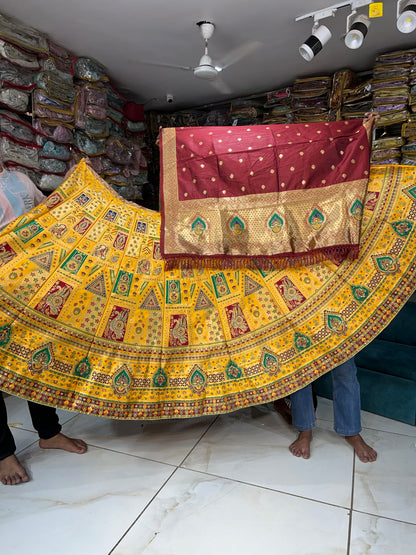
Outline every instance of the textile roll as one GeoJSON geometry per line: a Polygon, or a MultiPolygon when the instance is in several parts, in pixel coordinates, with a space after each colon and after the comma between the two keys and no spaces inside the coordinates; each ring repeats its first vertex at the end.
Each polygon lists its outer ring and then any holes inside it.
{"type": "Polygon", "coordinates": [[[160,214],[123,200],[82,160],[45,202],[7,226],[0,236],[0,390],[48,405],[89,414],[121,419],[151,419],[189,417],[230,412],[243,407],[269,402],[299,389],[357,353],[387,326],[416,288],[416,166],[373,166],[364,205],[358,260],[326,261],[308,266],[234,269],[167,269],[160,255],[160,214]]]}
{"type": "Polygon", "coordinates": [[[350,121],[285,125],[263,125],[252,127],[206,127],[161,129],[161,209],[162,213],[161,252],[169,267],[228,267],[233,268],[274,264],[280,267],[296,264],[310,264],[327,258],[338,259],[357,257],[362,209],[369,175],[370,155],[368,133],[371,123],[350,121]]]}

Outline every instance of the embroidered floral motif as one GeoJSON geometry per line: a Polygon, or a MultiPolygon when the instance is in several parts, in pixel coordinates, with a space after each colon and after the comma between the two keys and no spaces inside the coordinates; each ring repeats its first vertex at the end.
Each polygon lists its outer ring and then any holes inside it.
{"type": "Polygon", "coordinates": [[[389,255],[385,255],[383,256],[374,256],[372,257],[378,269],[384,273],[389,274],[395,274],[400,272],[400,265],[396,258],[389,255]]]}
{"type": "Polygon", "coordinates": [[[363,208],[363,204],[357,198],[353,204],[350,210],[352,217],[358,221],[362,220],[363,208]]]}
{"type": "Polygon", "coordinates": [[[284,224],[283,220],[279,215],[275,213],[270,219],[268,223],[269,228],[271,229],[273,233],[277,233],[276,234],[280,232],[284,224]]]}
{"type": "Polygon", "coordinates": [[[239,217],[235,216],[231,221],[229,225],[231,231],[236,235],[240,235],[245,231],[245,227],[244,223],[239,217]]]}
{"type": "Polygon", "coordinates": [[[226,375],[231,379],[237,379],[241,377],[243,373],[241,369],[234,362],[230,361],[227,366],[226,369],[226,375]]]}
{"type": "Polygon", "coordinates": [[[11,333],[11,328],[10,324],[5,326],[1,326],[0,329],[0,346],[5,346],[10,341],[11,333]]]}
{"type": "Polygon", "coordinates": [[[88,357],[84,357],[81,361],[77,363],[74,370],[74,374],[82,378],[88,378],[91,372],[91,366],[88,357]]]}
{"type": "Polygon", "coordinates": [[[49,370],[50,365],[53,360],[53,356],[52,347],[50,343],[39,348],[32,352],[31,356],[28,362],[28,370],[33,374],[39,375],[43,372],[49,370]]]}
{"type": "Polygon", "coordinates": [[[161,367],[155,374],[153,377],[153,383],[155,387],[160,388],[166,387],[168,384],[168,379],[166,374],[161,367]]]}
{"type": "Polygon", "coordinates": [[[391,223],[391,225],[396,233],[400,236],[403,237],[408,236],[411,231],[413,227],[413,223],[407,220],[401,220],[403,221],[399,221],[391,223]]]}
{"type": "Polygon", "coordinates": [[[316,208],[314,208],[308,218],[308,222],[312,228],[316,231],[318,231],[323,225],[325,221],[325,218],[323,214],[316,208]]]}
{"type": "Polygon", "coordinates": [[[268,349],[264,348],[262,352],[261,358],[260,365],[263,371],[270,375],[277,375],[280,371],[281,364],[278,356],[268,349]]]}
{"type": "Polygon", "coordinates": [[[119,397],[127,395],[127,394],[131,388],[131,384],[132,380],[130,373],[126,364],[125,364],[119,369],[121,370],[114,375],[112,384],[114,393],[119,397]]]}
{"type": "Polygon", "coordinates": [[[200,394],[204,392],[206,387],[207,382],[207,378],[203,370],[196,364],[192,369],[192,370],[188,378],[188,385],[193,392],[197,394],[200,394]]]}
{"type": "Polygon", "coordinates": [[[330,332],[339,335],[345,335],[347,331],[347,327],[345,319],[340,314],[333,312],[325,312],[325,323],[330,332]]]}
{"type": "Polygon", "coordinates": [[[295,346],[297,349],[301,351],[307,349],[311,344],[311,340],[305,335],[295,332],[294,340],[295,346]]]}
{"type": "Polygon", "coordinates": [[[191,227],[191,228],[193,232],[196,236],[201,236],[205,233],[207,226],[203,219],[199,217],[192,222],[191,227]]]}

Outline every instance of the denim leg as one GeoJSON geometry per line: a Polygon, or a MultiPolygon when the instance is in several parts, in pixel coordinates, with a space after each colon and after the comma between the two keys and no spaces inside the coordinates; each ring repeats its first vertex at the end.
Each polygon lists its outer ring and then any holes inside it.
{"type": "Polygon", "coordinates": [[[11,455],[15,453],[16,447],[15,442],[7,422],[7,414],[6,407],[3,396],[2,392],[0,390],[0,461],[11,455]]]}
{"type": "Polygon", "coordinates": [[[315,427],[315,414],[313,402],[312,388],[311,383],[303,388],[295,392],[290,395],[292,418],[292,422],[295,428],[299,431],[306,431],[315,427]]]}
{"type": "Polygon", "coordinates": [[[332,370],[333,392],[334,422],[334,429],[339,435],[350,436],[361,433],[361,423],[360,412],[361,408],[360,401],[360,388],[357,376],[357,369],[353,358],[332,370]]]}

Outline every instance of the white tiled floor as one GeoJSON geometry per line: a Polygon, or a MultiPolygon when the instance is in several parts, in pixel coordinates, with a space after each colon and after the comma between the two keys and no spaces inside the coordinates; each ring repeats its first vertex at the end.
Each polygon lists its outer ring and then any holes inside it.
{"type": "Polygon", "coordinates": [[[0,548],[2,555],[39,555],[255,555],[260,554],[313,555],[410,555],[416,552],[416,428],[368,413],[362,413],[363,436],[380,453],[376,464],[363,464],[355,458],[349,445],[332,431],[332,403],[320,397],[318,405],[318,426],[315,430],[311,460],[296,459],[287,448],[297,435],[270,406],[255,407],[223,416],[160,422],[123,422],[59,411],[64,434],[86,440],[90,449],[83,455],[39,449],[25,400],[9,397],[6,401],[20,460],[30,472],[31,481],[17,486],[0,486],[0,548]]]}

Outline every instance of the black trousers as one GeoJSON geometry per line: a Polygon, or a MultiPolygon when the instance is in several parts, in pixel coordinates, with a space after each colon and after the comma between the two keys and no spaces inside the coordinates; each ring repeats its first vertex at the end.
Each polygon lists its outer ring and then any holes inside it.
{"type": "MultiPolygon", "coordinates": [[[[28,400],[29,409],[33,425],[41,439],[48,439],[56,435],[61,431],[61,427],[57,413],[56,408],[37,404],[28,400]]],[[[16,451],[16,447],[14,439],[7,422],[7,414],[6,407],[2,392],[0,390],[0,460],[12,455],[16,451]]]]}

